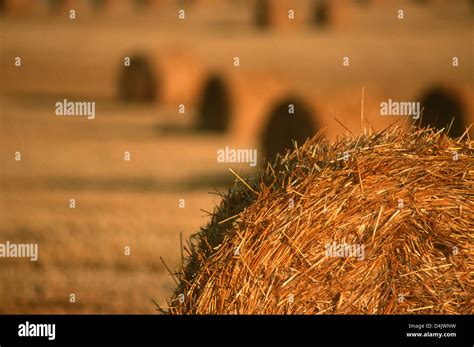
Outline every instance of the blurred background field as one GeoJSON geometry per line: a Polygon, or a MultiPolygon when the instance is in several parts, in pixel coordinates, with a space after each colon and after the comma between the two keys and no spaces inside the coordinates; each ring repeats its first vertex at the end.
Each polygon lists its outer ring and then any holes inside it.
{"type": "Polygon", "coordinates": [[[288,4],[284,1],[268,2],[276,8],[265,21],[258,14],[265,2],[248,0],[143,1],[119,0],[111,2],[74,1],[0,1],[1,76],[0,83],[0,157],[0,242],[39,243],[39,261],[0,258],[0,313],[153,313],[152,299],[165,306],[175,284],[160,260],[161,256],[172,270],[181,265],[180,232],[185,240],[208,222],[208,213],[220,200],[213,192],[227,188],[234,180],[229,167],[245,175],[256,176],[247,164],[221,164],[216,161],[216,150],[227,147],[259,148],[259,166],[270,149],[268,143],[290,143],[289,138],[299,139],[309,123],[312,132],[326,127],[328,141],[347,132],[333,117],[339,119],[353,132],[360,130],[361,94],[364,87],[364,119],[377,131],[396,121],[403,124],[407,117],[379,115],[381,100],[422,101],[432,112],[424,117],[424,122],[441,127],[453,116],[461,133],[473,120],[473,6],[471,1],[390,1],[329,1],[301,1],[295,11],[295,21],[288,22],[288,4]],[[96,118],[54,116],[55,103],[63,100],[96,102],[96,118]],[[125,93],[123,58],[132,56],[132,73],[137,57],[144,57],[144,74],[129,78],[125,93]],[[274,121],[282,114],[274,111],[289,100],[297,100],[294,120],[274,121]],[[143,75],[150,77],[157,89],[147,100],[149,82],[143,75]],[[76,293],[76,303],[69,303],[69,293],[76,293]],[[404,9],[404,20],[397,19],[398,9],[404,9]],[[76,209],[69,209],[70,198],[76,199],[76,209]],[[351,60],[348,68],[341,63],[346,55],[351,60]],[[125,151],[131,152],[131,161],[123,161],[125,151]],[[452,57],[459,57],[459,67],[452,66],[452,57]],[[68,18],[71,8],[76,10],[74,21],[68,18]],[[21,152],[21,161],[14,161],[16,151],[21,152]],[[129,256],[124,255],[124,246],[132,248],[129,256]],[[21,57],[21,67],[15,66],[15,57],[21,57]],[[234,57],[240,57],[240,67],[234,66],[234,57]],[[185,20],[178,18],[181,9],[185,9],[185,20]],[[315,6],[331,6],[316,13],[315,6]],[[179,105],[185,105],[185,113],[179,113],[179,105]],[[184,199],[186,207],[180,208],[179,199],[184,199]],[[212,105],[204,106],[207,95],[212,105]]]}

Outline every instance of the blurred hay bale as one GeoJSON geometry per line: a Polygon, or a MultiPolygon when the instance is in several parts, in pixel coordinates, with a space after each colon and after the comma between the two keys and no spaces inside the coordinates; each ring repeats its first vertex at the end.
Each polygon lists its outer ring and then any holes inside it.
{"type": "Polygon", "coordinates": [[[105,13],[113,15],[116,14],[121,14],[130,15],[131,12],[135,12],[141,14],[157,13],[164,7],[170,3],[166,0],[124,0],[120,1],[112,0],[94,0],[97,1],[102,1],[106,2],[104,7],[105,13]]]}
{"type": "Polygon", "coordinates": [[[101,15],[115,15],[119,14],[123,15],[130,14],[136,7],[140,8],[142,4],[134,0],[122,0],[118,1],[110,0],[92,0],[92,4],[94,12],[101,15]]]}
{"type": "Polygon", "coordinates": [[[210,131],[228,131],[240,143],[258,144],[263,151],[261,157],[274,157],[276,153],[288,148],[293,148],[292,140],[303,143],[324,127],[326,139],[333,140],[338,135],[347,132],[341,123],[349,130],[356,132],[363,126],[370,126],[373,130],[382,129],[397,121],[403,123],[403,117],[381,117],[380,112],[380,102],[384,100],[377,88],[370,87],[365,89],[363,108],[364,117],[361,117],[362,97],[360,87],[348,87],[335,90],[320,89],[302,90],[295,93],[287,81],[273,74],[247,72],[229,72],[211,75],[205,82],[198,107],[198,129],[210,131]],[[290,107],[294,110],[290,114],[290,107]]]}
{"type": "Polygon", "coordinates": [[[306,16],[306,10],[302,1],[278,0],[257,0],[255,3],[255,23],[258,28],[265,29],[271,28],[274,29],[287,29],[300,27],[304,24],[306,16]]]}
{"type": "Polygon", "coordinates": [[[195,103],[198,97],[205,71],[198,57],[190,52],[184,51],[180,49],[171,49],[173,50],[147,53],[138,53],[130,55],[130,66],[124,66],[122,61],[119,72],[118,87],[119,98],[124,101],[141,102],[151,102],[155,101],[168,104],[195,103]]]}
{"type": "Polygon", "coordinates": [[[180,0],[180,4],[184,6],[194,6],[206,8],[212,10],[213,10],[218,7],[221,6],[225,5],[226,2],[221,0],[180,0]]]}
{"type": "Polygon", "coordinates": [[[350,86],[335,88],[326,88],[322,90],[312,90],[308,97],[312,102],[312,107],[315,113],[317,123],[321,126],[325,128],[325,137],[330,141],[334,141],[338,135],[344,134],[349,135],[358,133],[361,128],[369,128],[373,131],[379,131],[398,121],[400,125],[404,123],[406,117],[394,116],[381,116],[380,111],[380,103],[387,100],[389,97],[376,86],[372,85],[366,87],[350,86]]]}
{"type": "Polygon", "coordinates": [[[262,169],[258,182],[249,181],[246,187],[237,185],[224,195],[221,205],[215,209],[209,224],[192,237],[186,249],[189,255],[187,261],[175,276],[179,284],[168,304],[170,314],[400,314],[470,314],[474,312],[472,302],[473,282],[470,276],[474,265],[471,251],[474,226],[474,160],[473,141],[466,138],[454,140],[442,133],[429,129],[414,128],[408,133],[399,128],[390,128],[371,135],[360,134],[352,138],[341,138],[330,146],[316,137],[262,169]],[[328,245],[335,244],[363,247],[363,257],[356,257],[347,252],[328,253],[328,245]],[[458,154],[457,160],[453,160],[453,151],[458,154]]]}
{"type": "Polygon", "coordinates": [[[198,125],[199,129],[209,131],[223,131],[228,130],[233,111],[233,102],[231,101],[232,95],[230,88],[224,78],[217,74],[213,74],[207,78],[203,86],[198,107],[198,112],[199,116],[198,125]]]}
{"type": "Polygon", "coordinates": [[[155,10],[164,3],[164,0],[48,0],[53,12],[60,13],[73,9],[83,15],[102,15],[113,16],[117,15],[128,16],[132,15],[136,12],[151,11],[155,10]]]}
{"type": "MultiPolygon", "coordinates": [[[[426,88],[419,97],[423,111],[421,121],[421,125],[425,126],[429,125],[435,128],[440,129],[449,127],[449,135],[456,137],[460,136],[465,132],[468,125],[474,123],[474,88],[467,86],[432,85],[426,88]]],[[[470,135],[473,136],[474,134],[471,129],[470,135]]]]}
{"type": "Polygon", "coordinates": [[[0,15],[10,16],[14,17],[35,16],[46,14],[48,12],[46,4],[40,1],[22,0],[0,0],[0,15]]]}
{"type": "Polygon", "coordinates": [[[161,86],[159,82],[161,77],[158,75],[160,71],[155,68],[149,57],[143,54],[135,54],[130,57],[130,66],[127,67],[122,65],[118,84],[119,86],[119,96],[121,100],[129,102],[152,102],[156,100],[160,93],[157,89],[161,86]]]}
{"type": "Polygon", "coordinates": [[[200,130],[223,131],[228,131],[243,142],[256,140],[263,126],[269,109],[275,101],[282,97],[287,92],[287,84],[273,73],[250,71],[242,71],[227,71],[211,74],[203,85],[199,105],[198,126],[200,130]]]}
{"type": "Polygon", "coordinates": [[[314,110],[305,100],[298,96],[292,95],[288,95],[274,103],[265,118],[266,123],[261,136],[261,147],[264,158],[274,158],[279,153],[283,153],[286,149],[290,149],[294,147],[293,142],[304,143],[308,138],[312,138],[320,129],[319,119],[314,110]]]}
{"type": "Polygon", "coordinates": [[[271,158],[288,148],[292,148],[295,140],[299,145],[312,137],[323,128],[323,134],[327,140],[332,141],[342,134],[357,133],[362,127],[369,127],[374,131],[381,130],[398,121],[400,125],[406,123],[408,127],[410,122],[405,122],[403,117],[380,116],[380,103],[386,99],[377,87],[369,86],[362,91],[362,87],[340,87],[336,90],[329,88],[317,88],[305,90],[299,90],[295,93],[284,95],[274,101],[264,118],[265,123],[260,134],[260,142],[263,156],[271,158]],[[289,106],[294,107],[294,114],[289,113],[289,106]]]}
{"type": "Polygon", "coordinates": [[[101,1],[83,0],[48,0],[47,2],[51,13],[61,15],[69,13],[70,10],[75,10],[77,18],[81,18],[85,15],[88,16],[94,13],[100,6],[101,1]]]}
{"type": "Polygon", "coordinates": [[[326,29],[331,28],[341,28],[349,26],[351,22],[351,9],[352,3],[348,0],[315,0],[313,7],[313,16],[312,21],[315,26],[326,29]]]}

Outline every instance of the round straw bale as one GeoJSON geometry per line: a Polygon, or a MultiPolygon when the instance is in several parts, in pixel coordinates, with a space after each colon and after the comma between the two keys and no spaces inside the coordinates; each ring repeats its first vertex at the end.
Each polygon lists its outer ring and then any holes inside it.
{"type": "Polygon", "coordinates": [[[306,12],[302,1],[278,0],[257,0],[255,4],[255,23],[257,27],[263,29],[272,28],[285,29],[298,27],[304,24],[306,12]]]}
{"type": "Polygon", "coordinates": [[[218,75],[212,75],[205,82],[200,100],[198,114],[199,112],[199,128],[203,130],[220,131],[224,131],[228,129],[232,115],[232,110],[233,106],[231,100],[231,94],[227,85],[227,83],[223,78],[218,75]]]}
{"type": "Polygon", "coordinates": [[[206,8],[212,10],[216,9],[216,7],[223,6],[227,3],[226,2],[221,0],[185,0],[184,2],[183,0],[183,5],[188,5],[206,8]]]}
{"type": "Polygon", "coordinates": [[[255,4],[255,23],[257,27],[262,28],[266,28],[271,25],[270,14],[270,1],[268,0],[257,0],[255,4]]]}
{"type": "Polygon", "coordinates": [[[240,141],[252,141],[256,140],[264,124],[268,110],[274,102],[282,97],[287,90],[287,85],[279,77],[263,72],[239,71],[229,71],[211,74],[204,84],[200,98],[198,127],[203,130],[220,131],[228,130],[240,141]]]}
{"type": "Polygon", "coordinates": [[[295,148],[293,142],[300,144],[304,143],[308,138],[312,138],[319,129],[319,125],[316,120],[317,116],[311,106],[299,97],[289,96],[280,100],[270,109],[269,113],[266,117],[266,124],[263,130],[261,147],[265,158],[274,158],[277,153],[282,153],[287,149],[295,148]]]}
{"type": "Polygon", "coordinates": [[[363,127],[373,130],[382,130],[391,124],[397,121],[396,117],[380,116],[380,103],[388,98],[384,98],[377,88],[371,87],[365,88],[363,103],[362,99],[362,88],[358,87],[338,88],[337,93],[333,90],[322,90],[298,91],[298,97],[292,97],[293,93],[287,83],[280,79],[263,74],[258,75],[250,74],[232,74],[215,74],[209,77],[204,88],[199,105],[199,128],[206,130],[223,131],[228,130],[243,142],[251,142],[258,138],[264,153],[268,152],[271,156],[281,149],[292,147],[291,135],[299,144],[313,135],[322,128],[325,128],[325,136],[330,140],[334,140],[336,136],[350,132],[356,132],[363,127]],[[290,105],[295,106],[295,115],[288,114],[290,105]],[[279,118],[275,115],[284,113],[286,117],[279,118]],[[291,123],[285,124],[285,120],[287,116],[291,123]]]}
{"type": "Polygon", "coordinates": [[[370,0],[356,0],[355,3],[360,6],[365,7],[370,6],[372,1],[370,0]]]}
{"type": "Polygon", "coordinates": [[[345,0],[315,0],[313,8],[313,24],[321,28],[335,28],[344,27],[350,24],[351,20],[351,5],[349,1],[345,0]]]}
{"type": "Polygon", "coordinates": [[[47,13],[47,7],[44,3],[40,1],[22,0],[0,0],[0,15],[12,16],[15,17],[32,16],[36,16],[47,13]]]}
{"type": "Polygon", "coordinates": [[[321,127],[325,128],[325,135],[328,140],[333,141],[339,135],[355,133],[364,128],[374,131],[381,131],[398,120],[402,125],[404,120],[398,116],[382,116],[380,106],[382,101],[387,101],[388,97],[375,86],[368,86],[364,88],[357,86],[351,87],[341,87],[336,90],[331,88],[320,90],[311,91],[313,109],[316,110],[321,127]]]}
{"type": "Polygon", "coordinates": [[[124,67],[120,75],[119,84],[119,93],[120,99],[124,101],[141,102],[150,102],[155,101],[160,92],[158,90],[161,86],[160,81],[161,76],[158,75],[159,71],[153,65],[149,58],[141,54],[136,54],[130,57],[130,66],[124,67]]]}
{"type": "Polygon", "coordinates": [[[474,183],[474,142],[469,140],[455,141],[443,133],[415,127],[408,132],[400,128],[389,128],[382,132],[345,138],[329,146],[316,137],[262,169],[259,180],[237,185],[224,195],[221,204],[215,210],[209,224],[193,237],[187,247],[188,259],[177,275],[178,287],[169,302],[169,313],[178,314],[468,314],[474,313],[472,298],[474,285],[470,275],[473,263],[471,250],[474,225],[473,187],[474,183]]]}
{"type": "MultiPolygon", "coordinates": [[[[165,1],[163,0],[133,0],[133,3],[136,8],[140,10],[141,9],[147,10],[152,9],[164,4],[165,1]]],[[[112,0],[108,0],[112,2],[114,1],[112,0]]]]}
{"type": "Polygon", "coordinates": [[[98,2],[87,0],[49,0],[48,2],[51,12],[55,14],[63,14],[68,12],[71,10],[75,10],[77,16],[89,15],[94,13],[101,6],[98,2]]]}
{"type": "Polygon", "coordinates": [[[148,54],[134,54],[130,55],[130,66],[124,66],[123,61],[121,62],[118,85],[119,95],[120,99],[127,101],[134,101],[145,102],[156,101],[169,104],[188,103],[195,103],[198,97],[198,91],[202,84],[204,73],[204,69],[198,58],[191,54],[178,50],[148,54]]]}
{"type": "MultiPolygon", "coordinates": [[[[308,137],[312,137],[320,130],[324,129],[323,135],[331,142],[338,136],[346,134],[357,133],[360,129],[365,128],[375,131],[380,131],[398,121],[403,124],[403,119],[398,116],[382,116],[380,110],[380,103],[388,98],[384,98],[378,88],[371,86],[364,89],[363,99],[361,87],[341,87],[336,90],[330,89],[298,89],[298,99],[292,101],[299,105],[295,109],[295,115],[288,117],[288,106],[292,103],[291,98],[282,98],[275,101],[268,113],[264,118],[266,122],[266,129],[262,130],[260,139],[263,151],[271,157],[285,148],[293,148],[292,138],[299,144],[305,142],[308,137]],[[276,110],[280,110],[281,114],[286,113],[287,118],[276,118],[276,110]],[[285,119],[290,123],[284,124],[285,119]]],[[[405,122],[408,127],[410,122],[405,122]]]]}
{"type": "Polygon", "coordinates": [[[364,88],[364,93],[362,101],[362,87],[347,87],[336,90],[308,90],[300,92],[301,96],[295,97],[286,97],[276,100],[264,118],[266,122],[261,133],[261,148],[265,157],[274,158],[277,153],[281,153],[287,148],[293,148],[293,141],[301,144],[324,128],[324,136],[329,140],[334,140],[338,136],[357,132],[362,128],[366,128],[372,131],[382,130],[398,120],[394,117],[380,116],[380,103],[384,100],[377,88],[373,87],[364,88]],[[293,107],[294,115],[290,114],[290,107],[293,107]]]}
{"type": "Polygon", "coordinates": [[[113,16],[118,15],[128,15],[132,14],[136,11],[149,11],[155,9],[164,2],[161,0],[83,0],[49,0],[51,10],[56,13],[60,13],[73,9],[81,14],[92,15],[96,14],[113,16]]]}
{"type": "Polygon", "coordinates": [[[117,13],[124,14],[130,14],[130,12],[137,11],[140,13],[151,13],[156,12],[164,6],[171,3],[166,0],[128,0],[124,3],[114,0],[98,0],[107,2],[105,8],[107,12],[113,14],[117,13]]]}
{"type": "Polygon", "coordinates": [[[454,137],[460,137],[465,131],[467,126],[474,121],[474,94],[472,88],[441,86],[433,86],[426,89],[420,97],[421,106],[423,113],[420,124],[424,126],[429,125],[435,128],[440,129],[450,127],[449,134],[454,137]]]}

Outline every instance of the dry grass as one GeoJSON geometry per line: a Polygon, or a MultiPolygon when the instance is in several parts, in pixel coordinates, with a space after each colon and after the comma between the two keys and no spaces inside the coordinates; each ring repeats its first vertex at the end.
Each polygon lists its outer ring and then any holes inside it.
{"type": "Polygon", "coordinates": [[[470,275],[474,266],[471,252],[474,224],[474,208],[473,199],[474,177],[473,142],[468,139],[452,140],[441,132],[414,128],[407,134],[397,127],[379,133],[340,139],[330,146],[319,140],[317,136],[262,170],[260,180],[249,188],[231,189],[215,212],[209,225],[191,239],[187,265],[177,275],[179,285],[169,303],[171,314],[213,314],[217,313],[274,314],[358,314],[438,313],[451,314],[473,314],[472,296],[473,284],[470,275]],[[325,254],[325,245],[335,242],[365,246],[365,257],[362,261],[352,257],[330,257],[325,254]],[[453,151],[459,154],[458,160],[453,160],[453,151]],[[345,151],[350,155],[347,161],[343,159],[345,151]],[[400,207],[399,198],[405,203],[400,207]]]}

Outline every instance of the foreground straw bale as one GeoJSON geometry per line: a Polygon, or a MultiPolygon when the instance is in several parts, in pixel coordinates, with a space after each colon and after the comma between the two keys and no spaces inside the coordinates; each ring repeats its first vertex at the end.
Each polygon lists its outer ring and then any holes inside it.
{"type": "Polygon", "coordinates": [[[395,127],[380,133],[349,139],[340,139],[330,146],[319,140],[317,136],[262,170],[259,182],[232,188],[215,211],[210,223],[192,238],[187,250],[190,254],[187,264],[176,276],[179,285],[169,303],[171,314],[199,314],[232,313],[257,314],[392,314],[396,313],[451,314],[473,314],[473,283],[468,274],[473,270],[472,246],[474,227],[474,159],[473,142],[465,138],[454,140],[439,132],[429,129],[413,129],[408,134],[395,127]],[[342,253],[328,245],[348,245],[342,253]]]}

